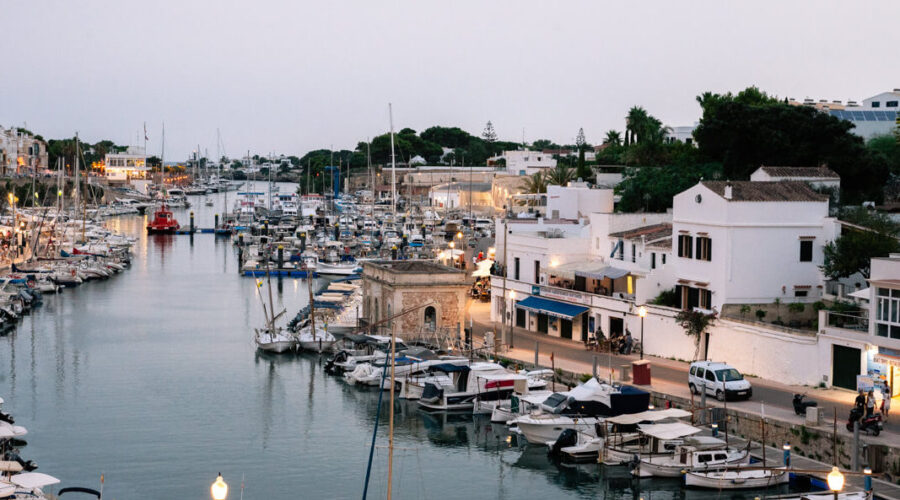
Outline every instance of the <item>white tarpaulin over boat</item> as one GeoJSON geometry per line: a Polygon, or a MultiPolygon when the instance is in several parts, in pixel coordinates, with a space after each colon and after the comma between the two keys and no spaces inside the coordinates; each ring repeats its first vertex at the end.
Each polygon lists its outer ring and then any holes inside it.
{"type": "Polygon", "coordinates": [[[654,410],[631,414],[625,414],[605,419],[609,423],[624,425],[631,425],[643,422],[656,422],[670,418],[684,418],[690,416],[690,412],[681,409],[673,408],[668,409],[654,410]]]}
{"type": "Polygon", "coordinates": [[[639,429],[644,434],[662,440],[669,440],[681,438],[701,432],[701,429],[681,422],[667,423],[639,425],[639,429]]]}
{"type": "Polygon", "coordinates": [[[31,472],[13,475],[10,479],[11,482],[25,488],[42,488],[46,486],[56,484],[60,482],[60,480],[47,474],[31,472]]]}
{"type": "Polygon", "coordinates": [[[480,277],[490,277],[490,270],[494,262],[493,260],[484,260],[477,263],[478,269],[473,272],[472,276],[477,278],[480,277]]]}

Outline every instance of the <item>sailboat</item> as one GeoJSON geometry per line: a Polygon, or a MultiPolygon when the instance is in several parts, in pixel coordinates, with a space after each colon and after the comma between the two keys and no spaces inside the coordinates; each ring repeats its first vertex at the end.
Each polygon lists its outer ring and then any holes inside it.
{"type": "Polygon", "coordinates": [[[268,287],[269,305],[268,310],[259,291],[262,285],[261,281],[257,281],[257,289],[266,322],[265,327],[253,329],[255,333],[254,338],[258,349],[269,352],[282,353],[297,348],[297,339],[287,328],[276,326],[275,322],[285,311],[275,315],[272,297],[271,281],[267,265],[266,272],[266,279],[268,287]]]}
{"type": "Polygon", "coordinates": [[[330,350],[336,341],[335,337],[327,332],[327,324],[325,328],[317,327],[315,319],[315,302],[312,290],[312,277],[307,275],[307,282],[308,286],[310,311],[306,322],[299,328],[298,339],[301,348],[307,350],[319,353],[330,350]]]}

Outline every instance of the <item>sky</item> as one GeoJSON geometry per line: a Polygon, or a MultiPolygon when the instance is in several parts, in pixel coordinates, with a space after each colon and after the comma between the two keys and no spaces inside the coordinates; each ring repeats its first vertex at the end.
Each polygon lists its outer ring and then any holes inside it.
{"type": "Polygon", "coordinates": [[[314,148],[347,148],[389,129],[388,102],[392,103],[395,131],[408,126],[420,132],[431,125],[456,126],[479,135],[489,119],[502,140],[547,139],[570,144],[582,126],[589,142],[599,143],[608,129],[623,130],[626,110],[638,104],[669,126],[691,125],[701,117],[695,97],[705,91],[736,92],[752,84],[780,97],[859,100],[900,86],[898,0],[876,0],[864,2],[759,0],[751,2],[725,1],[468,1],[140,0],[0,0],[0,126],[23,126],[48,138],[71,137],[77,130],[88,143],[107,138],[119,144],[143,144],[142,129],[146,122],[149,153],[159,154],[164,123],[166,160],[183,159],[198,147],[215,156],[219,129],[226,154],[302,154],[314,148]]]}

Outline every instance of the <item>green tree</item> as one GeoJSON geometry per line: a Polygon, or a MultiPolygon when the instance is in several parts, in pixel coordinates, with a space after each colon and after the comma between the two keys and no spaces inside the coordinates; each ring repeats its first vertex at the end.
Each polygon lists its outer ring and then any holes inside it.
{"type": "Polygon", "coordinates": [[[536,172],[531,175],[527,176],[522,179],[521,187],[524,193],[531,194],[535,194],[546,193],[548,182],[546,176],[543,172],[536,172]]]}
{"type": "MultiPolygon", "coordinates": [[[[675,319],[684,330],[686,335],[693,337],[695,344],[694,360],[700,359],[700,347],[704,336],[708,334],[709,327],[713,326],[715,318],[715,314],[706,314],[699,311],[692,311],[684,310],[679,312],[675,319]]],[[[707,353],[703,353],[702,359],[705,359],[707,353]]]]}
{"type": "Polygon", "coordinates": [[[574,180],[574,173],[573,169],[560,163],[558,163],[556,167],[548,171],[546,175],[548,184],[554,185],[565,186],[571,181],[574,180]]]}
{"type": "Polygon", "coordinates": [[[621,197],[616,209],[626,212],[642,211],[653,212],[663,212],[667,209],[672,207],[672,200],[675,195],[689,188],[702,179],[711,180],[718,178],[720,170],[719,164],[695,164],[697,165],[626,168],[622,182],[616,186],[615,191],[621,197]]]}
{"type": "Polygon", "coordinates": [[[696,98],[704,113],[694,134],[704,160],[722,163],[724,176],[731,179],[745,179],[760,165],[810,166],[827,165],[842,177],[842,201],[849,203],[869,200],[880,201],[882,197],[881,188],[888,178],[889,168],[878,156],[867,151],[862,139],[851,132],[853,124],[807,106],[792,106],[769,96],[752,86],[736,95],[706,93],[696,98]]]}
{"type": "Polygon", "coordinates": [[[604,139],[603,144],[608,144],[612,145],[617,146],[621,145],[622,140],[619,132],[615,130],[608,130],[604,139]]]}
{"type": "Polygon", "coordinates": [[[576,169],[576,177],[580,178],[585,181],[589,180],[591,173],[590,167],[586,166],[585,159],[585,151],[587,147],[587,144],[583,128],[580,128],[576,137],[576,145],[578,149],[578,161],[576,169]]]}
{"type": "Polygon", "coordinates": [[[859,227],[844,226],[842,233],[835,241],[828,242],[823,249],[824,255],[824,262],[821,268],[824,274],[831,279],[845,278],[857,273],[868,279],[870,272],[870,265],[872,257],[886,257],[891,253],[900,252],[900,242],[897,238],[898,232],[898,225],[883,214],[869,213],[864,207],[842,211],[839,215],[839,219],[859,227]]]}
{"type": "Polygon", "coordinates": [[[489,120],[486,125],[484,130],[482,134],[482,139],[483,139],[487,149],[487,154],[492,157],[494,153],[494,145],[497,140],[497,135],[495,131],[491,121],[489,120]]]}

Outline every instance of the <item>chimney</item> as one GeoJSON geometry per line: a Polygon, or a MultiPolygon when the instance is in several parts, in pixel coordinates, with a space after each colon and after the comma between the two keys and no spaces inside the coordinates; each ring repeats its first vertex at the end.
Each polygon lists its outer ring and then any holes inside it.
{"type": "Polygon", "coordinates": [[[725,185],[724,192],[724,198],[727,200],[731,200],[733,196],[731,183],[730,182],[725,185]]]}

